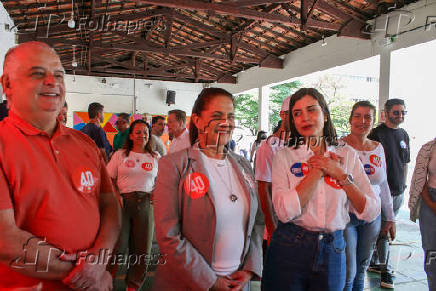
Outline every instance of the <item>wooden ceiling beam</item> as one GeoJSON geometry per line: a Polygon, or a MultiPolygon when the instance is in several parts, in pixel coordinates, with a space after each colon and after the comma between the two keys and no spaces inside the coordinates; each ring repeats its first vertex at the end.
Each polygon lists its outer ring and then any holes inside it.
{"type": "Polygon", "coordinates": [[[281,59],[273,55],[268,55],[266,58],[261,61],[259,66],[262,67],[272,68],[279,69],[283,69],[284,65],[284,61],[281,59]]]}
{"type": "Polygon", "coordinates": [[[332,2],[334,2],[338,4],[339,6],[343,7],[349,11],[353,12],[349,14],[355,13],[354,14],[358,15],[359,18],[363,20],[367,20],[371,18],[373,15],[365,13],[365,12],[358,9],[342,0],[332,0],[332,2]]]}
{"type": "MultiPolygon", "coordinates": [[[[105,27],[106,27],[110,24],[117,22],[130,21],[143,21],[155,17],[161,16],[166,14],[170,12],[171,10],[167,8],[159,8],[155,9],[142,12],[136,12],[127,14],[123,14],[113,15],[109,13],[122,12],[126,12],[122,10],[116,11],[112,11],[101,13],[95,12],[95,19],[96,17],[101,25],[102,21],[105,27]]],[[[61,25],[66,25],[70,14],[61,16],[58,14],[63,12],[52,11],[49,13],[44,12],[40,12],[33,14],[38,18],[26,19],[22,18],[18,16],[12,17],[16,26],[25,28],[30,29],[35,27],[35,20],[42,25],[37,25],[38,29],[46,29],[48,25],[44,23],[45,24],[40,23],[43,21],[38,17],[41,17],[53,15],[57,15],[57,18],[52,18],[57,24],[51,24],[50,27],[61,25]]],[[[72,31],[77,31],[79,26],[82,23],[79,21],[89,21],[83,17],[76,18],[76,29],[67,28],[72,31]]],[[[86,8],[85,10],[81,10],[81,12],[86,13],[91,9],[86,8]]],[[[72,10],[69,9],[65,12],[69,12],[72,10]]],[[[33,16],[31,15],[26,15],[26,17],[33,16]]]]}
{"type": "Polygon", "coordinates": [[[111,49],[129,51],[133,51],[137,50],[143,52],[151,52],[165,54],[196,57],[208,59],[221,60],[228,60],[228,57],[224,55],[215,55],[205,54],[201,52],[197,52],[183,49],[177,50],[170,48],[169,49],[165,48],[154,48],[146,47],[141,45],[117,44],[108,44],[110,45],[97,46],[96,44],[95,48],[104,50],[111,49]]]}
{"type": "MultiPolygon", "coordinates": [[[[257,22],[256,20],[249,20],[241,26],[239,26],[241,27],[237,30],[242,32],[250,30],[257,22]]],[[[270,5],[263,10],[264,13],[269,13],[275,10],[281,6],[278,4],[273,4],[271,5],[270,5]]]]}
{"type": "Polygon", "coordinates": [[[316,28],[320,29],[333,31],[335,32],[339,31],[342,25],[340,24],[335,23],[331,23],[323,21],[316,20],[312,18],[309,18],[307,21],[306,26],[308,26],[312,28],[316,28]]]}
{"type": "Polygon", "coordinates": [[[238,51],[241,40],[242,34],[238,33],[236,33],[232,35],[232,36],[230,44],[230,60],[232,64],[234,64],[236,60],[235,58],[238,51]]]}
{"type": "Polygon", "coordinates": [[[288,0],[244,0],[231,3],[239,7],[249,7],[262,5],[280,3],[285,3],[290,1],[288,0]]]}
{"type": "Polygon", "coordinates": [[[172,12],[171,12],[165,15],[166,22],[165,20],[164,42],[165,46],[167,49],[169,46],[171,36],[173,25],[174,18],[172,14],[172,12]]]}
{"type": "Polygon", "coordinates": [[[209,33],[211,36],[221,38],[227,38],[228,36],[229,35],[225,32],[217,30],[214,26],[209,26],[199,21],[193,19],[183,14],[176,12],[173,13],[174,18],[175,18],[184,23],[190,25],[194,28],[209,33]]]}
{"type": "Polygon", "coordinates": [[[300,8],[300,18],[301,30],[305,30],[306,25],[307,21],[307,17],[309,8],[308,4],[308,0],[300,0],[301,5],[300,8]]]}
{"type": "Polygon", "coordinates": [[[346,21],[350,18],[350,16],[339,9],[333,6],[332,6],[325,1],[323,0],[318,0],[317,3],[317,10],[319,10],[333,17],[346,21]]]}
{"type": "Polygon", "coordinates": [[[351,20],[346,23],[345,23],[338,33],[338,36],[349,37],[357,38],[362,39],[366,39],[366,40],[370,39],[370,35],[362,33],[363,27],[366,25],[361,23],[361,22],[354,19],[349,19],[351,20]]]}
{"type": "Polygon", "coordinates": [[[145,3],[157,5],[165,7],[180,9],[196,10],[205,11],[212,11],[218,14],[228,15],[261,21],[265,21],[273,23],[295,24],[295,22],[291,20],[287,17],[283,15],[277,14],[271,14],[263,12],[260,12],[254,9],[242,8],[232,4],[210,3],[202,2],[193,0],[189,1],[181,0],[135,0],[139,3],[145,3]]]}
{"type": "Polygon", "coordinates": [[[208,41],[199,43],[194,43],[186,45],[183,45],[171,47],[173,49],[198,49],[205,48],[217,45],[222,45],[228,43],[226,40],[216,40],[212,41],[208,41]]]}
{"type": "MultiPolygon", "coordinates": [[[[302,43],[295,39],[287,36],[282,33],[277,32],[270,28],[262,26],[258,26],[265,31],[272,33],[276,38],[270,38],[271,41],[276,41],[279,45],[284,43],[278,41],[277,38],[284,38],[282,39],[286,40],[286,43],[290,43],[294,48],[298,48],[303,46],[307,43],[302,43]]],[[[281,29],[286,30],[284,31],[288,30],[293,32],[293,30],[291,30],[287,27],[281,29]]]]}

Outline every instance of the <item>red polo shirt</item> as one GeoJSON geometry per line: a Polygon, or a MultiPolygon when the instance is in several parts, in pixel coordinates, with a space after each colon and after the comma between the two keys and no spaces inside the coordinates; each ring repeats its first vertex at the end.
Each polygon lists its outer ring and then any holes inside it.
{"type": "MultiPolygon", "coordinates": [[[[59,123],[52,137],[41,131],[11,112],[9,116],[0,123],[0,210],[14,208],[16,225],[21,229],[29,232],[38,237],[46,238],[47,242],[70,253],[90,248],[93,244],[99,229],[100,219],[98,198],[100,193],[113,192],[111,181],[106,171],[105,164],[96,145],[88,136],[76,130],[68,128],[59,123]]],[[[27,277],[16,272],[9,266],[0,263],[0,287],[13,287],[34,285],[43,280],[27,277]]],[[[65,286],[59,285],[49,289],[58,290],[65,286]]],[[[59,283],[45,281],[46,286],[59,283]]]]}

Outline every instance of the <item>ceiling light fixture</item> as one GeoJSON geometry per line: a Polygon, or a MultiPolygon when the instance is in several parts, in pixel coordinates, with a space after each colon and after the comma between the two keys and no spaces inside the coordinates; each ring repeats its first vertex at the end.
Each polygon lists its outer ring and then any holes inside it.
{"type": "Polygon", "coordinates": [[[68,22],[68,27],[73,29],[75,28],[74,13],[74,0],[72,0],[72,7],[71,16],[68,22]]]}

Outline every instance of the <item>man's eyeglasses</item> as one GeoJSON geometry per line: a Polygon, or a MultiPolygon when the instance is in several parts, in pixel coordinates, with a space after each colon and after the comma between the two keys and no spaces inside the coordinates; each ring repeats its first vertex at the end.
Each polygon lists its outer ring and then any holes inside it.
{"type": "Polygon", "coordinates": [[[407,113],[407,111],[401,110],[403,111],[397,110],[393,111],[392,110],[393,115],[398,116],[400,115],[400,112],[404,117],[407,113]]]}

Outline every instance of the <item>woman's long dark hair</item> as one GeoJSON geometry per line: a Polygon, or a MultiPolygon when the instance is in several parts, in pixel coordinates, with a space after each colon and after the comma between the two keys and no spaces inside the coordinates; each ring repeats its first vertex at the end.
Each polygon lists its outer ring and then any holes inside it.
{"type": "Polygon", "coordinates": [[[301,88],[291,96],[289,107],[289,117],[290,139],[288,145],[293,146],[298,147],[303,138],[297,130],[295,126],[293,117],[292,110],[296,102],[301,99],[305,96],[308,95],[312,97],[317,100],[326,118],[323,129],[323,137],[328,145],[338,145],[336,131],[332,122],[329,109],[323,95],[319,91],[314,88],[301,88]]]}
{"type": "Polygon", "coordinates": [[[202,111],[204,111],[207,105],[213,98],[217,96],[222,95],[228,97],[234,104],[234,100],[232,94],[225,90],[221,88],[206,88],[201,91],[196,100],[193,106],[191,117],[191,119],[189,126],[189,133],[191,145],[193,145],[197,142],[198,138],[198,129],[195,125],[192,119],[192,116],[195,114],[200,117],[202,111]]]}
{"type": "Polygon", "coordinates": [[[137,124],[145,124],[148,134],[148,140],[145,146],[144,145],[145,152],[151,153],[150,154],[155,158],[156,154],[152,149],[152,139],[151,134],[148,123],[141,119],[139,119],[134,121],[130,124],[129,129],[128,135],[123,146],[124,150],[125,148],[125,154],[127,158],[133,147],[133,141],[129,138],[132,133],[134,129],[137,124]]]}

